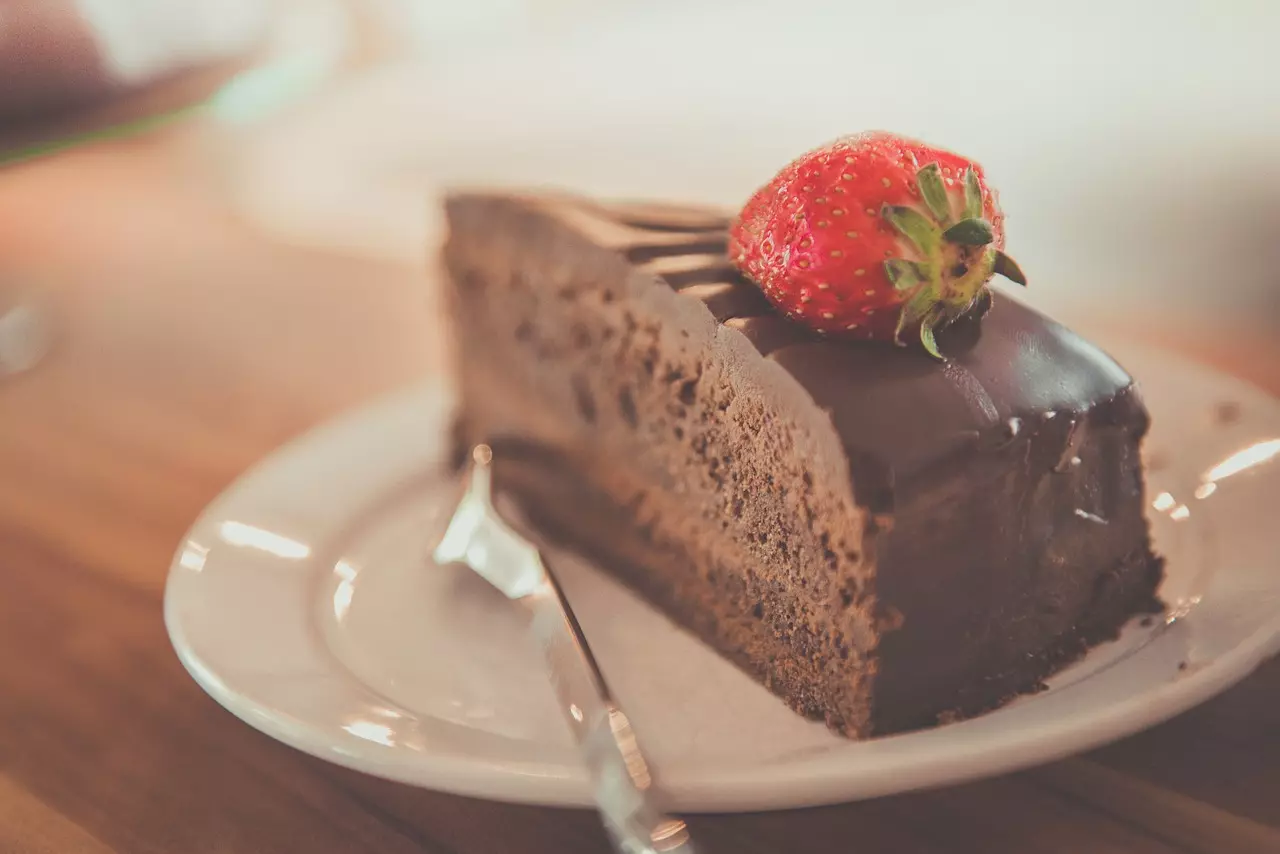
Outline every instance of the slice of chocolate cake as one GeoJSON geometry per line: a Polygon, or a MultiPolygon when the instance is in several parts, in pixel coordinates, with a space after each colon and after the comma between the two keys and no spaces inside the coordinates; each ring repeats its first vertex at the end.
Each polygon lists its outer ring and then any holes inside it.
{"type": "Polygon", "coordinates": [[[802,712],[854,737],[910,729],[985,711],[1029,690],[1089,646],[1113,635],[1134,613],[1156,609],[1161,567],[1149,550],[1138,448],[1148,420],[1129,376],[1098,349],[1017,301],[998,294],[984,318],[973,312],[938,333],[943,362],[918,349],[827,339],[781,317],[726,258],[728,218],[714,211],[656,206],[604,206],[568,197],[462,194],[446,201],[450,233],[445,249],[460,390],[459,445],[488,440],[499,453],[498,475],[544,530],[573,544],[802,712]]]}

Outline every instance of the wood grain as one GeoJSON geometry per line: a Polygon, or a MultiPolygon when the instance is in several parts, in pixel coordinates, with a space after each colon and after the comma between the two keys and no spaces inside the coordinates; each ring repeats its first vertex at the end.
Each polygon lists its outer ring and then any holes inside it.
{"type": "MultiPolygon", "coordinates": [[[[441,355],[416,272],[275,244],[234,217],[209,179],[211,128],[188,125],[148,139],[116,143],[0,172],[0,288],[29,287],[51,306],[59,341],[51,358],[31,374],[0,384],[0,852],[140,852],[457,854],[608,851],[594,813],[493,804],[413,789],[338,768],[288,749],[233,719],[187,679],[168,645],[161,619],[161,587],[175,545],[201,508],[246,467],[290,437],[354,403],[433,371],[441,355]]],[[[706,851],[932,854],[1264,854],[1280,850],[1280,661],[1271,661],[1236,689],[1163,726],[1079,758],[1014,775],[956,787],[844,806],[772,814],[694,817],[691,824],[706,851]]]]}

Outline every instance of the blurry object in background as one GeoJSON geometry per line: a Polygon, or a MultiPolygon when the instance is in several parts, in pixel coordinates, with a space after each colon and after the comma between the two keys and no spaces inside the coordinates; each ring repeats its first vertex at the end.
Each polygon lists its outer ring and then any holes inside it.
{"type": "MultiPolygon", "coordinates": [[[[214,120],[200,123],[209,133],[191,139],[197,159],[214,150],[207,140],[231,127],[248,125],[326,80],[352,56],[349,0],[0,0],[0,168],[114,137],[131,136],[198,114],[214,120]]],[[[63,157],[48,170],[0,170],[5,196],[0,197],[3,266],[17,275],[0,271],[0,379],[37,367],[61,332],[64,318],[54,308],[60,296],[24,284],[58,264],[56,257],[66,239],[54,237],[55,249],[34,250],[31,236],[76,231],[109,242],[127,188],[153,189],[157,183],[127,152],[104,150],[85,160],[63,157]]],[[[183,195],[177,190],[150,209],[155,222],[179,220],[172,204],[183,195]]],[[[194,160],[185,176],[203,181],[217,170],[208,158],[194,160]]],[[[157,175],[174,164],[156,165],[157,175]]],[[[139,210],[129,220],[137,228],[139,210]]]]}
{"type": "Polygon", "coordinates": [[[33,302],[6,302],[4,292],[0,288],[0,378],[30,370],[45,356],[49,345],[49,332],[47,318],[43,310],[33,302]]]}
{"type": "Polygon", "coordinates": [[[90,29],[71,0],[0,0],[0,21],[5,37],[0,43],[0,108],[0,121],[8,121],[101,97],[111,88],[98,46],[90,29]]]}
{"type": "Polygon", "coordinates": [[[0,0],[0,25],[4,33],[0,50],[0,123],[82,106],[202,65],[225,61],[246,53],[263,40],[270,16],[270,5],[259,0],[0,0]]]}
{"type": "Polygon", "coordinates": [[[49,154],[91,141],[140,133],[212,107],[218,118],[238,125],[261,117],[315,86],[355,58],[355,12],[369,0],[0,0],[0,159],[0,166],[49,154]]]}

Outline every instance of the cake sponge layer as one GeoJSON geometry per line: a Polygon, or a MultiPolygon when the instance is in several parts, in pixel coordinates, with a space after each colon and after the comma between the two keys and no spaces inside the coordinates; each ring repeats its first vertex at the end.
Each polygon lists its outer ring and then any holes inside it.
{"type": "Polygon", "coordinates": [[[679,622],[756,676],[797,710],[856,736],[870,731],[869,686],[875,642],[870,560],[865,552],[867,512],[856,503],[844,455],[830,419],[783,369],[764,358],[741,334],[718,323],[702,301],[683,296],[635,265],[638,255],[653,260],[702,239],[710,249],[723,244],[721,235],[701,239],[701,224],[668,225],[664,232],[635,228],[553,200],[476,197],[454,198],[448,208],[453,235],[444,251],[453,284],[449,303],[456,319],[462,403],[461,441],[488,441],[499,450],[498,482],[521,497],[532,520],[602,558],[602,563],[679,622]]]}

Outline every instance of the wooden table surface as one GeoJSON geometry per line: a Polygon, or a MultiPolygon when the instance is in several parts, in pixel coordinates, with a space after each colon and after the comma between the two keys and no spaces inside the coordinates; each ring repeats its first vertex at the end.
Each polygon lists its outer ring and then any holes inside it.
{"type": "MultiPolygon", "coordinates": [[[[605,852],[607,844],[593,813],[491,804],[376,780],[293,751],[242,724],[205,695],[178,665],[160,617],[162,587],[174,547],[202,507],[252,462],[329,415],[433,370],[439,356],[416,271],[276,243],[234,216],[214,176],[218,133],[188,124],[142,140],[119,141],[0,171],[0,291],[20,285],[40,294],[51,308],[58,337],[53,355],[33,373],[0,383],[0,853],[221,852],[232,854],[605,852]]],[[[1280,660],[1273,660],[1235,689],[1163,726],[1089,754],[1026,772],[957,787],[844,806],[771,814],[692,818],[692,829],[708,852],[1120,854],[1262,854],[1280,851],[1280,660]]],[[[1280,393],[1274,360],[1242,359],[1235,365],[1280,393]]],[[[1205,354],[1232,366],[1229,348],[1205,354]]]]}

